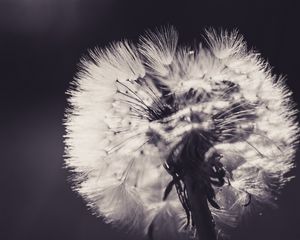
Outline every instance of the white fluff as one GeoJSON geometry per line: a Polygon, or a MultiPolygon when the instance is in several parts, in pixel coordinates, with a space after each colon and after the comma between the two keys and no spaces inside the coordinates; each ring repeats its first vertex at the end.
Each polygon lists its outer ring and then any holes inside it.
{"type": "Polygon", "coordinates": [[[294,166],[293,162],[299,130],[295,120],[295,111],[290,98],[291,93],[287,88],[282,77],[273,75],[267,62],[263,60],[258,53],[247,49],[245,41],[236,31],[231,32],[210,30],[206,31],[207,48],[192,49],[178,46],[178,35],[173,27],[161,29],[155,32],[148,32],[140,38],[140,42],[136,46],[125,41],[115,43],[104,49],[97,49],[81,61],[81,69],[73,83],[73,87],[68,91],[70,106],[67,111],[65,124],[67,133],[65,137],[66,151],[66,164],[74,173],[74,187],[85,199],[95,212],[117,226],[125,226],[136,231],[145,232],[151,223],[155,222],[155,236],[161,236],[158,231],[171,233],[173,240],[183,228],[180,220],[185,214],[174,189],[166,202],[162,201],[163,192],[171,178],[162,166],[172,146],[191,128],[209,128],[209,125],[202,124],[194,125],[176,125],[175,131],[165,132],[159,123],[149,120],[145,114],[136,114],[142,112],[131,108],[142,109],[140,99],[149,106],[156,104],[153,96],[161,97],[161,93],[156,89],[150,77],[154,77],[167,86],[176,94],[181,94],[192,88],[198,91],[215,94],[214,101],[192,106],[188,105],[169,117],[173,121],[187,113],[191,109],[211,115],[233,103],[240,103],[243,99],[254,106],[255,120],[239,119],[235,116],[230,117],[221,123],[226,127],[230,122],[240,121],[237,127],[243,131],[252,131],[251,135],[236,142],[215,144],[214,148],[223,155],[222,162],[227,169],[231,170],[232,178],[231,185],[222,186],[222,190],[216,188],[216,201],[221,206],[221,210],[211,209],[218,228],[220,231],[237,225],[244,216],[251,211],[265,205],[274,206],[274,200],[282,187],[292,178],[284,176],[294,166]],[[229,80],[239,86],[240,90],[231,94],[227,100],[222,99],[225,93],[214,87],[223,80],[229,80]],[[155,129],[165,141],[152,145],[147,134],[148,129],[155,129]],[[251,208],[244,207],[247,196],[246,191],[252,195],[251,208]],[[119,93],[125,91],[132,95],[136,94],[139,98],[131,99],[119,93]],[[135,82],[139,79],[143,79],[142,85],[135,82]]]}

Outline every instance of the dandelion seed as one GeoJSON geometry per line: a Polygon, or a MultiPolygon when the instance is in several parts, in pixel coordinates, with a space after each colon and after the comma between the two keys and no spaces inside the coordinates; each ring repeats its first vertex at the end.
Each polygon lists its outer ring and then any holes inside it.
{"type": "Polygon", "coordinates": [[[285,175],[294,166],[293,162],[299,132],[295,116],[296,112],[283,78],[273,75],[267,62],[263,60],[258,53],[247,49],[244,39],[236,32],[207,30],[206,35],[207,48],[201,43],[198,49],[178,46],[178,35],[174,28],[169,27],[146,33],[136,46],[126,41],[115,43],[104,49],[97,49],[81,60],[81,68],[69,92],[70,107],[67,111],[66,122],[66,164],[74,173],[75,188],[85,199],[94,212],[105,219],[109,223],[143,233],[151,239],[181,239],[185,236],[202,240],[219,238],[227,234],[228,229],[236,227],[243,218],[254,212],[260,216],[263,206],[274,206],[281,189],[292,178],[285,175]]]}

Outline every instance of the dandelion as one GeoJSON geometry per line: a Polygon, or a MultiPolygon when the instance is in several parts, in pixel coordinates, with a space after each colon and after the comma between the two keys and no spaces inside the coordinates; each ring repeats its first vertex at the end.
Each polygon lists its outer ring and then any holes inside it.
{"type": "Polygon", "coordinates": [[[150,239],[213,239],[222,238],[251,213],[259,214],[264,206],[274,206],[281,189],[292,178],[285,176],[294,165],[293,161],[299,132],[295,117],[296,111],[283,77],[272,74],[270,66],[260,56],[256,51],[248,49],[242,36],[236,31],[216,31],[211,29],[206,31],[205,42],[195,49],[178,45],[178,35],[174,27],[160,28],[155,32],[148,31],[136,44],[124,41],[112,43],[109,47],[92,51],[80,61],[81,70],[77,75],[68,93],[70,106],[66,114],[66,164],[73,172],[74,189],[80,193],[94,213],[115,226],[142,233],[150,239]]]}

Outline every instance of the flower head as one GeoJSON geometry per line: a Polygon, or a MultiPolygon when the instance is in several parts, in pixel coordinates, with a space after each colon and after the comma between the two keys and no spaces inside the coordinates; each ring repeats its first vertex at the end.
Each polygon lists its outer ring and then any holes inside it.
{"type": "Polygon", "coordinates": [[[265,205],[274,205],[274,201],[279,191],[290,178],[284,175],[293,167],[293,162],[299,130],[295,120],[296,112],[283,78],[272,74],[268,63],[261,58],[259,53],[247,49],[244,39],[236,32],[207,30],[206,35],[207,48],[200,44],[197,49],[178,46],[178,35],[174,28],[170,27],[146,33],[136,45],[127,41],[117,42],[104,49],[96,49],[81,61],[81,70],[77,75],[69,94],[70,107],[67,112],[66,124],[66,164],[74,173],[75,189],[83,196],[94,211],[108,222],[146,233],[155,239],[165,239],[167,233],[175,239],[189,233],[184,226],[190,210],[187,198],[180,182],[187,173],[192,174],[196,184],[203,185],[206,190],[209,206],[218,231],[226,232],[227,228],[236,226],[243,217],[265,205]]]}

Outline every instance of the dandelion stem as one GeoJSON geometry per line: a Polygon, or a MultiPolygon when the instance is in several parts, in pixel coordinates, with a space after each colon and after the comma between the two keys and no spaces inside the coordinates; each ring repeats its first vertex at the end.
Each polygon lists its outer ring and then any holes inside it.
{"type": "Polygon", "coordinates": [[[215,225],[210,211],[208,205],[207,196],[205,186],[197,185],[195,183],[195,179],[193,179],[193,174],[195,173],[191,173],[184,176],[183,180],[185,184],[188,196],[190,206],[192,215],[192,220],[193,224],[196,229],[196,233],[197,239],[202,240],[216,240],[215,225]]]}

